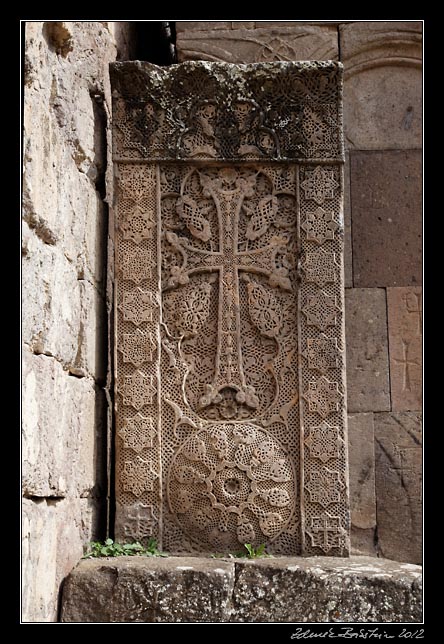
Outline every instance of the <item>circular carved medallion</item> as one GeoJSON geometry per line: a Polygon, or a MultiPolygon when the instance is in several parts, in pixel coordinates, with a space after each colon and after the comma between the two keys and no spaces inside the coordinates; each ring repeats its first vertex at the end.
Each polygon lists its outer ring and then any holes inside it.
{"type": "Polygon", "coordinates": [[[174,456],[168,476],[168,499],[171,510],[183,531],[201,545],[216,552],[238,550],[241,544],[248,543],[255,545],[272,541],[284,530],[294,510],[296,495],[296,482],[291,462],[284,448],[269,432],[252,424],[223,423],[208,426],[189,437],[182,445],[174,456]]]}

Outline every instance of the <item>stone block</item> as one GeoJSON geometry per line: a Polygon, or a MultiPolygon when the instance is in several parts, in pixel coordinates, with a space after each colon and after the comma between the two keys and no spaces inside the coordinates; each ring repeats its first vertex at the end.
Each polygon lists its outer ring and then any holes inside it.
{"type": "Polygon", "coordinates": [[[346,347],[347,369],[348,412],[390,411],[389,376],[387,333],[386,318],[386,299],[384,289],[355,289],[346,289],[346,347]]]}
{"type": "Polygon", "coordinates": [[[376,513],[375,472],[374,437],[373,413],[363,413],[361,414],[349,414],[348,419],[349,471],[350,483],[351,527],[351,541],[352,551],[356,554],[368,554],[376,556],[375,545],[376,513]]]}
{"type": "Polygon", "coordinates": [[[422,560],[422,451],[421,414],[412,412],[375,414],[375,446],[378,546],[381,556],[395,560],[419,564],[422,560]]]}
{"type": "Polygon", "coordinates": [[[96,500],[88,499],[69,499],[58,500],[42,499],[36,500],[24,499],[22,506],[22,618],[23,622],[57,622],[58,614],[59,594],[62,581],[71,571],[83,553],[83,547],[87,542],[97,538],[99,506],[96,500]]]}
{"type": "Polygon", "coordinates": [[[345,69],[344,106],[345,139],[347,147],[361,149],[399,149],[422,148],[422,22],[376,22],[367,21],[339,25],[341,59],[345,69]]]}
{"type": "Polygon", "coordinates": [[[120,557],[112,562],[108,560],[85,560],[71,574],[65,583],[62,613],[62,622],[178,622],[225,622],[234,582],[234,565],[223,561],[190,557],[152,558],[120,557]]]}
{"type": "Polygon", "coordinates": [[[351,193],[353,228],[353,269],[354,285],[358,287],[408,286],[421,284],[422,272],[422,154],[419,150],[401,150],[378,152],[351,152],[351,193]]]}
{"type": "Polygon", "coordinates": [[[312,60],[338,60],[338,46],[337,27],[333,25],[311,25],[294,23],[274,23],[273,26],[263,27],[261,23],[233,23],[234,27],[220,26],[228,23],[199,23],[199,29],[187,27],[192,23],[178,24],[176,48],[179,62],[190,60],[204,60],[237,63],[269,62],[278,60],[289,61],[312,60]]]}
{"type": "Polygon", "coordinates": [[[22,420],[22,458],[23,462],[22,477],[23,492],[26,496],[41,497],[87,496],[100,494],[100,483],[103,479],[103,452],[100,419],[103,413],[103,393],[97,390],[91,378],[79,378],[68,374],[54,358],[41,355],[34,355],[24,349],[23,355],[22,420]]]}
{"type": "Polygon", "coordinates": [[[390,378],[392,411],[408,411],[421,410],[422,406],[422,289],[418,287],[394,287],[387,289],[388,322],[390,365],[390,378]]]}
{"type": "Polygon", "coordinates": [[[66,580],[63,591],[61,621],[65,623],[86,622],[129,623],[226,622],[296,622],[421,622],[422,600],[421,567],[366,557],[335,558],[319,557],[283,557],[251,561],[239,560],[214,560],[200,557],[136,558],[122,557],[114,559],[85,560],[78,565],[66,580]]]}

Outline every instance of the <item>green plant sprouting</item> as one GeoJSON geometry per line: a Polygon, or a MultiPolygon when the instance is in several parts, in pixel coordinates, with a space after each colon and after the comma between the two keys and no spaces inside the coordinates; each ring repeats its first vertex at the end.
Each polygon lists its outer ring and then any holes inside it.
{"type": "Polygon", "coordinates": [[[268,557],[272,556],[268,554],[265,549],[267,544],[261,544],[255,548],[252,544],[247,543],[242,545],[245,549],[239,552],[226,554],[220,553],[216,553],[211,555],[212,558],[221,558],[225,557],[234,558],[244,558],[253,559],[261,557],[268,557]]]}
{"type": "Polygon", "coordinates": [[[132,543],[120,544],[108,538],[102,543],[98,541],[90,542],[89,544],[89,549],[82,558],[84,559],[91,558],[106,557],[129,556],[166,556],[158,550],[156,539],[149,537],[146,547],[137,541],[132,543]]]}

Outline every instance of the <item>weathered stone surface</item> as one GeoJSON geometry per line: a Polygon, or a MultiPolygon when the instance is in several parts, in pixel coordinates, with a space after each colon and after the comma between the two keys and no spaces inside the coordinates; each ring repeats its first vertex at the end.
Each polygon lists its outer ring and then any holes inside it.
{"type": "Polygon", "coordinates": [[[350,177],[350,156],[347,151],[345,155],[344,174],[344,284],[345,288],[353,288],[353,258],[352,235],[352,223],[351,200],[350,177]]]}
{"type": "Polygon", "coordinates": [[[27,622],[50,622],[57,621],[58,613],[59,591],[62,582],[72,569],[83,553],[83,545],[89,541],[97,538],[99,511],[98,501],[91,499],[23,499],[22,508],[22,553],[23,557],[22,572],[22,621],[27,622]]]}
{"type": "Polygon", "coordinates": [[[122,557],[113,560],[105,559],[82,561],[69,576],[64,585],[61,620],[66,623],[85,622],[125,623],[130,622],[158,623],[175,622],[411,622],[421,621],[422,601],[421,567],[408,564],[400,564],[390,561],[365,557],[337,558],[318,557],[306,558],[284,557],[251,561],[175,557],[163,559],[122,557]]]}
{"type": "Polygon", "coordinates": [[[53,23],[34,22],[26,24],[23,184],[23,214],[26,243],[23,266],[24,314],[24,341],[37,352],[53,355],[67,367],[82,368],[99,380],[105,378],[102,342],[107,333],[99,326],[105,323],[103,304],[93,292],[92,287],[104,298],[106,257],[107,207],[104,201],[108,114],[111,110],[108,63],[119,55],[126,56],[129,47],[126,23],[53,23]]]}
{"type": "Polygon", "coordinates": [[[112,561],[106,559],[82,561],[68,577],[64,588],[61,621],[66,622],[84,621],[89,622],[225,622],[234,582],[234,565],[223,561],[190,557],[150,558],[121,557],[112,561]]]}
{"type": "Polygon", "coordinates": [[[341,59],[345,68],[344,115],[346,142],[350,148],[365,149],[397,149],[420,148],[422,144],[422,76],[421,72],[422,54],[422,26],[420,22],[376,22],[366,21],[339,26],[341,59]]]}
{"type": "Polygon", "coordinates": [[[348,412],[390,411],[389,376],[387,335],[386,316],[386,301],[384,289],[355,289],[346,289],[346,343],[347,367],[348,412]]]}
{"type": "Polygon", "coordinates": [[[109,92],[107,67],[108,61],[116,57],[116,48],[107,30],[98,23],[65,23],[71,48],[64,57],[59,51],[59,45],[53,42],[54,27],[46,23],[36,22],[26,24],[26,54],[25,71],[23,216],[31,228],[45,243],[59,246],[80,277],[89,279],[99,287],[103,287],[105,226],[106,220],[103,201],[103,174],[105,167],[106,133],[106,117],[104,101],[109,100],[109,92]]]}
{"type": "Polygon", "coordinates": [[[61,246],[46,244],[34,234],[24,221],[23,227],[22,262],[22,288],[26,296],[23,301],[23,320],[22,335],[24,343],[36,353],[53,356],[63,364],[65,368],[91,374],[95,379],[103,381],[105,377],[105,368],[106,324],[104,295],[98,291],[97,286],[86,279],[80,279],[73,263],[68,260],[61,246]]]}
{"type": "MultiPolygon", "coordinates": [[[[304,159],[318,164],[323,160],[343,161],[342,118],[342,63],[328,61],[277,61],[241,66],[220,62],[186,61],[181,65],[161,67],[145,62],[114,63],[109,67],[113,91],[113,157],[116,162],[143,159],[158,162],[165,160],[210,161],[220,160],[237,162],[270,160],[288,162],[304,159]]],[[[335,186],[326,179],[322,189],[332,190],[335,186]]]]}
{"type": "Polygon", "coordinates": [[[351,189],[353,228],[353,263],[354,285],[359,287],[420,285],[422,277],[422,152],[417,150],[377,152],[351,152],[351,189]]]}
{"type": "Polygon", "coordinates": [[[24,495],[36,497],[53,497],[98,495],[103,474],[103,440],[101,433],[100,419],[104,405],[103,392],[97,389],[92,378],[71,376],[54,358],[41,355],[35,355],[25,350],[23,354],[23,376],[22,399],[23,405],[22,428],[22,483],[24,495]]]}
{"type": "Polygon", "coordinates": [[[205,60],[235,63],[250,63],[282,60],[286,61],[317,60],[338,60],[338,42],[337,27],[333,25],[316,25],[292,23],[286,23],[269,23],[265,26],[260,23],[213,23],[193,23],[178,23],[176,48],[179,62],[187,60],[205,60]]]}
{"type": "Polygon", "coordinates": [[[422,562],[422,433],[421,428],[422,414],[413,412],[375,413],[375,451],[378,537],[378,548],[381,555],[396,560],[417,563],[422,562]]]}
{"type": "Polygon", "coordinates": [[[374,433],[373,418],[373,413],[363,413],[361,414],[349,414],[348,419],[349,471],[350,483],[351,526],[351,540],[352,552],[356,554],[365,554],[376,555],[375,546],[376,512],[375,477],[374,433]]]}
{"type": "Polygon", "coordinates": [[[418,287],[387,288],[388,325],[389,341],[391,398],[393,411],[422,410],[422,289],[418,287]]]}

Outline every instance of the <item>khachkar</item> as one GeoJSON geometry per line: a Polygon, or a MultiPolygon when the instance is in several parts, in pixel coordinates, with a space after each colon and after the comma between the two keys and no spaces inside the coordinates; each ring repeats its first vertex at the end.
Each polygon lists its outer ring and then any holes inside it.
{"type": "Polygon", "coordinates": [[[154,538],[165,551],[237,552],[243,543],[266,544],[270,553],[346,555],[349,549],[344,340],[341,64],[330,62],[277,63],[237,66],[228,64],[192,62],[163,69],[144,62],[112,64],[116,234],[116,536],[125,540],[154,538]]]}

